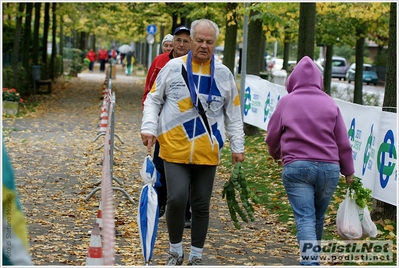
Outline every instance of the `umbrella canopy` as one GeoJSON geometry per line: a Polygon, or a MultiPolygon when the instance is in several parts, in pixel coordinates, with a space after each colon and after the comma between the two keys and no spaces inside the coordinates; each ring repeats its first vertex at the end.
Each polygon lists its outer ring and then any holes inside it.
{"type": "Polygon", "coordinates": [[[158,201],[157,194],[154,188],[154,186],[159,179],[160,175],[152,161],[151,156],[147,156],[144,161],[140,174],[143,179],[145,184],[142,189],[140,196],[139,203],[138,214],[137,218],[141,244],[144,260],[146,265],[148,265],[152,257],[152,253],[155,243],[156,236],[158,225],[158,201]]]}
{"type": "Polygon", "coordinates": [[[131,48],[132,47],[126,44],[123,45],[118,48],[118,51],[123,54],[125,54],[130,51],[133,51],[133,49],[131,48]]]}

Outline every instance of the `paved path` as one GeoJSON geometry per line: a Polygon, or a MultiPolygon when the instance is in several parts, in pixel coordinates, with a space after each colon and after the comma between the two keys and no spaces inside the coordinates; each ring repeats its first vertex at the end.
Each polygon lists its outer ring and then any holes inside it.
{"type": "MultiPolygon", "coordinates": [[[[14,166],[22,202],[28,219],[31,253],[35,265],[85,265],[90,237],[88,233],[96,219],[99,204],[100,192],[95,193],[86,203],[85,198],[95,188],[94,184],[101,178],[101,169],[102,150],[95,149],[102,144],[103,138],[93,141],[99,129],[102,84],[105,80],[105,74],[99,72],[96,64],[94,72],[85,71],[75,78],[57,80],[53,85],[52,95],[41,96],[41,104],[36,108],[36,112],[21,119],[3,118],[3,131],[7,147],[14,166]]],[[[204,252],[204,261],[206,265],[286,266],[297,264],[298,255],[295,237],[289,234],[284,224],[280,223],[262,207],[256,208],[256,222],[244,224],[241,230],[236,230],[232,224],[225,200],[220,197],[223,185],[229,175],[227,171],[219,167],[211,205],[211,220],[204,252]]],[[[114,176],[123,182],[121,186],[134,200],[138,199],[142,184],[139,173],[146,151],[140,140],[141,105],[144,77],[126,76],[118,65],[116,78],[112,80],[112,87],[116,97],[115,132],[122,139],[123,145],[116,137],[115,144],[121,151],[114,150],[114,176]]],[[[143,262],[136,221],[137,204],[132,204],[120,191],[114,191],[116,228],[117,229],[115,262],[116,266],[142,266],[143,262]]],[[[168,249],[168,242],[165,219],[163,216],[160,220],[158,234],[151,265],[164,265],[168,249]]],[[[189,251],[189,243],[190,229],[184,229],[184,248],[187,257],[189,251]]]]}

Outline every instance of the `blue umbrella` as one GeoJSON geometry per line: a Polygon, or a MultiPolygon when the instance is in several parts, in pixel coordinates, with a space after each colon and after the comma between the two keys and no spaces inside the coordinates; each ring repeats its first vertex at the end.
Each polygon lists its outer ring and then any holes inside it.
{"type": "Polygon", "coordinates": [[[144,259],[147,267],[152,257],[152,253],[155,243],[156,236],[158,225],[158,201],[157,194],[154,188],[155,184],[159,181],[160,174],[156,169],[154,164],[152,161],[151,156],[147,155],[144,161],[142,168],[140,172],[141,176],[144,181],[144,185],[141,192],[140,196],[138,214],[137,218],[141,245],[144,259]]]}

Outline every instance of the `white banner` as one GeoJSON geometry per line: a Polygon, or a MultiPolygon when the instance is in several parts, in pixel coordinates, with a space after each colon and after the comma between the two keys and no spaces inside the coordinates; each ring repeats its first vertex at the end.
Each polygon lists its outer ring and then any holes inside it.
{"type": "Polygon", "coordinates": [[[397,205],[397,151],[396,147],[398,143],[397,140],[397,113],[383,112],[380,120],[380,126],[377,134],[375,146],[375,154],[373,166],[375,174],[374,181],[373,196],[377,199],[393,205],[397,205]]]}
{"type": "MultiPolygon", "coordinates": [[[[353,157],[355,168],[355,176],[361,177],[364,187],[372,189],[372,196],[377,199],[396,206],[397,202],[397,154],[396,150],[397,142],[397,117],[396,113],[383,112],[381,107],[364,106],[344,101],[338,99],[334,99],[339,107],[348,130],[348,136],[350,140],[353,151],[353,157]]],[[[278,102],[282,96],[288,94],[285,87],[272,83],[257,76],[247,74],[244,99],[244,122],[266,130],[270,118],[278,102]]]]}
{"type": "Polygon", "coordinates": [[[281,97],[287,94],[286,87],[272,83],[257,76],[253,75],[246,75],[246,81],[244,100],[244,122],[258,127],[262,129],[266,130],[269,120],[277,104],[281,97]]]}

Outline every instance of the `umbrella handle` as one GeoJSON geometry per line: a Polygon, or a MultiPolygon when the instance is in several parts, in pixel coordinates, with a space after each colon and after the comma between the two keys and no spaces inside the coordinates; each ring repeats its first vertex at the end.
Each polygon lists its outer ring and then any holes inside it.
{"type": "Polygon", "coordinates": [[[152,155],[152,149],[147,147],[147,155],[150,156],[152,155]]]}

